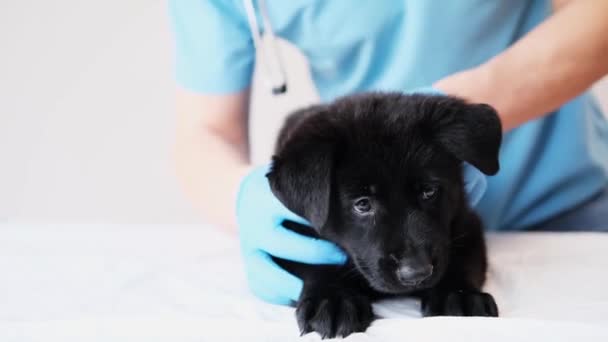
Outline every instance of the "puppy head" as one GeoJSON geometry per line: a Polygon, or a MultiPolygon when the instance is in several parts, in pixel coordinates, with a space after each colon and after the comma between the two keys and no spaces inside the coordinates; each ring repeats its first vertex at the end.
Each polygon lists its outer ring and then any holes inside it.
{"type": "Polygon", "coordinates": [[[388,293],[404,293],[433,286],[442,277],[449,260],[452,222],[467,208],[462,179],[461,164],[466,161],[490,176],[498,171],[498,154],[501,138],[500,122],[494,110],[488,105],[469,104],[455,97],[390,94],[362,94],[343,98],[329,105],[312,107],[294,114],[288,119],[279,139],[272,169],[268,175],[272,191],[287,208],[309,220],[319,235],[340,245],[374,289],[388,293]]]}

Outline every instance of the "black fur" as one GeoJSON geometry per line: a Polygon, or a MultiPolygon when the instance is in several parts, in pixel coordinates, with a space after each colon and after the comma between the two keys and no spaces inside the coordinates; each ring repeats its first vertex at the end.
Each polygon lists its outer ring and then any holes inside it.
{"type": "Polygon", "coordinates": [[[498,153],[501,140],[501,125],[495,112],[489,105],[471,104],[454,97],[384,93],[366,93],[342,98],[330,104],[314,106],[297,112],[290,116],[280,134],[271,171],[268,175],[272,191],[287,208],[309,220],[314,229],[285,221],[285,226],[300,233],[334,241],[349,255],[349,261],[343,266],[304,265],[275,258],[282,267],[304,279],[304,288],[297,304],[296,316],[302,333],[316,331],[324,337],[346,336],[366,329],[374,318],[371,308],[371,301],[387,296],[406,295],[421,297],[423,315],[497,316],[498,311],[492,296],[481,291],[486,271],[486,253],[481,222],[467,204],[463,187],[461,164],[465,160],[490,176],[498,171],[498,153]]]}

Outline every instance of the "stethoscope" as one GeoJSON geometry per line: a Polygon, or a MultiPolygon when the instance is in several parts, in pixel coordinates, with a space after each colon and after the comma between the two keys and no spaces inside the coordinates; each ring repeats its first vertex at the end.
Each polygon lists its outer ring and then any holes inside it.
{"type": "Polygon", "coordinates": [[[264,40],[262,38],[255,11],[254,0],[242,0],[246,11],[249,26],[253,40],[255,51],[262,53],[262,61],[261,66],[265,74],[264,82],[268,83],[271,88],[274,95],[284,94],[287,90],[287,83],[285,73],[279,53],[274,32],[268,18],[266,7],[265,0],[257,0],[265,31],[268,35],[268,39],[264,40]]]}

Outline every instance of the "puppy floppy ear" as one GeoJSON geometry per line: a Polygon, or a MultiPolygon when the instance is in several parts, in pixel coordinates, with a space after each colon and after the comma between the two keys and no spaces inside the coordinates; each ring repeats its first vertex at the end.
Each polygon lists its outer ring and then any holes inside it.
{"type": "Polygon", "coordinates": [[[322,107],[316,106],[293,114],[287,121],[286,126],[283,130],[273,161],[271,169],[267,176],[274,195],[289,209],[295,213],[307,219],[315,229],[320,230],[327,220],[329,211],[331,183],[335,142],[330,123],[323,116],[322,107]],[[289,130],[288,134],[284,133],[289,130]]]}
{"type": "Polygon", "coordinates": [[[445,109],[450,112],[438,111],[434,119],[435,139],[450,153],[460,160],[468,162],[487,175],[495,175],[499,169],[499,150],[502,138],[502,132],[500,120],[494,108],[486,104],[469,104],[457,99],[445,109]]]}

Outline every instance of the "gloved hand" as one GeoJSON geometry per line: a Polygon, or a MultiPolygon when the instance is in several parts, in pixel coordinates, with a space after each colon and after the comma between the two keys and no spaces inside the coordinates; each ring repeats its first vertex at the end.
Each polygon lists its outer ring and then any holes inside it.
{"type": "Polygon", "coordinates": [[[307,237],[284,228],[281,224],[285,219],[306,225],[311,225],[306,220],[298,216],[286,208],[272,193],[266,175],[269,170],[269,166],[257,167],[242,180],[238,196],[236,212],[242,251],[249,287],[256,296],[270,303],[287,305],[299,298],[303,283],[301,279],[291,274],[279,266],[271,259],[270,255],[284,259],[309,264],[343,264],[346,260],[346,255],[334,244],[328,241],[307,237]]]}
{"type": "MultiPolygon", "coordinates": [[[[487,180],[485,175],[478,169],[467,162],[463,162],[462,166],[463,168],[463,176],[465,191],[470,206],[475,207],[487,189],[487,180]]],[[[438,88],[432,87],[421,87],[410,92],[414,94],[441,95],[445,96],[446,94],[438,88]]]]}

